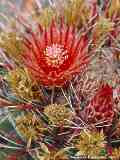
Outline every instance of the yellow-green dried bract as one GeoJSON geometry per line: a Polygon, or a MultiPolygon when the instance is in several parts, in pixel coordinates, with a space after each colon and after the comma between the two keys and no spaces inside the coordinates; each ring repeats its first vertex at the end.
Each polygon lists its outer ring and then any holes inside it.
{"type": "Polygon", "coordinates": [[[46,27],[47,27],[51,24],[52,20],[56,17],[55,9],[54,11],[53,9],[49,7],[50,8],[47,8],[43,9],[41,13],[39,14],[41,15],[33,15],[33,19],[34,19],[43,26],[46,27]]]}
{"type": "Polygon", "coordinates": [[[70,108],[62,104],[56,105],[58,104],[52,104],[47,106],[46,106],[44,110],[45,115],[46,114],[53,125],[63,125],[61,124],[65,125],[69,124],[69,122],[65,120],[72,120],[73,116],[73,114],[70,108]]]}
{"type": "Polygon", "coordinates": [[[36,150],[36,152],[35,159],[38,160],[69,160],[69,159],[66,153],[64,152],[66,151],[65,148],[61,149],[57,150],[59,149],[52,149],[52,150],[47,147],[48,146],[42,143],[41,144],[41,148],[36,150]]]}
{"type": "Polygon", "coordinates": [[[30,112],[26,114],[18,117],[16,119],[16,127],[17,129],[20,133],[25,139],[29,140],[30,137],[32,140],[35,140],[39,138],[41,134],[45,129],[45,127],[42,121],[43,120],[38,119],[38,117],[36,117],[32,112],[31,114],[30,112]]]}
{"type": "Polygon", "coordinates": [[[100,44],[105,38],[106,35],[112,31],[114,27],[114,23],[108,19],[104,17],[100,17],[95,25],[95,26],[93,30],[93,34],[94,40],[96,44],[100,44]]]}
{"type": "Polygon", "coordinates": [[[104,132],[98,132],[92,131],[92,132],[87,130],[83,130],[78,137],[75,138],[74,142],[74,146],[79,150],[78,154],[82,155],[86,155],[91,157],[91,158],[95,156],[99,156],[101,150],[104,149],[105,145],[104,146],[105,137],[103,133],[104,132]]]}
{"type": "Polygon", "coordinates": [[[17,35],[17,33],[13,32],[7,32],[9,33],[3,32],[0,34],[0,47],[5,51],[8,56],[16,60],[20,58],[20,55],[24,53],[25,47],[23,41],[22,43],[22,38],[17,35]]]}
{"type": "Polygon", "coordinates": [[[117,16],[120,15],[120,0],[111,0],[110,3],[110,5],[108,9],[107,8],[108,17],[110,18],[114,17],[112,16],[116,14],[117,16]]]}
{"type": "Polygon", "coordinates": [[[78,27],[81,27],[86,24],[86,23],[89,19],[90,13],[91,15],[89,7],[86,5],[85,1],[81,0],[70,0],[66,6],[65,5],[64,12],[66,13],[64,13],[66,20],[68,24],[72,24],[78,27]]]}
{"type": "Polygon", "coordinates": [[[100,17],[100,18],[96,24],[95,29],[97,29],[100,33],[100,31],[104,33],[109,32],[113,29],[114,23],[109,20],[109,19],[102,17],[100,17]]]}
{"type": "Polygon", "coordinates": [[[21,98],[25,99],[29,101],[34,100],[40,100],[42,96],[41,92],[37,85],[37,84],[34,83],[30,78],[28,74],[28,71],[26,69],[18,68],[14,70],[9,72],[7,76],[6,75],[6,80],[7,80],[11,88],[11,89],[15,95],[21,98]]]}
{"type": "Polygon", "coordinates": [[[120,158],[120,147],[118,148],[116,148],[112,149],[112,155],[111,156],[112,160],[119,160],[120,158]]]}

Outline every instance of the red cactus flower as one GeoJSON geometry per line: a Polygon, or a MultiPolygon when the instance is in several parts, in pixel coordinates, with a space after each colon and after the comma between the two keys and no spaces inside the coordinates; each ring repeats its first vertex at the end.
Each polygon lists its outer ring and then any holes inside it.
{"type": "Polygon", "coordinates": [[[24,55],[24,61],[30,72],[33,79],[36,80],[42,84],[50,87],[57,86],[59,87],[64,85],[66,81],[71,80],[74,76],[82,71],[88,63],[89,62],[89,58],[87,54],[87,50],[88,40],[86,36],[86,35],[81,36],[81,38],[78,38],[74,28],[73,26],[66,26],[63,21],[62,21],[61,25],[58,25],[53,21],[51,25],[46,29],[42,28],[39,24],[39,33],[35,33],[31,31],[30,30],[29,38],[25,37],[25,45],[27,46],[27,50],[25,54],[24,55]]]}
{"type": "Polygon", "coordinates": [[[88,121],[91,123],[101,122],[106,121],[109,123],[112,122],[114,116],[113,105],[113,91],[111,87],[107,85],[103,85],[99,90],[97,93],[90,102],[88,106],[85,109],[85,113],[86,113],[88,117],[88,121]]]}

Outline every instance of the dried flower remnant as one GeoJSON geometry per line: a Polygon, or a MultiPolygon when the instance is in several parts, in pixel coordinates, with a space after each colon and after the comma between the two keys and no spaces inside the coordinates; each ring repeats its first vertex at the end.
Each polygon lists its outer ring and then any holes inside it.
{"type": "Polygon", "coordinates": [[[73,114],[70,108],[65,105],[61,104],[57,105],[58,104],[53,104],[46,106],[44,110],[44,112],[48,117],[52,125],[57,125],[55,126],[63,125],[67,125],[69,122],[66,120],[72,120],[73,116],[73,114]]]}
{"type": "Polygon", "coordinates": [[[120,1],[118,0],[112,0],[110,1],[109,1],[106,3],[104,13],[104,17],[105,17],[110,20],[110,21],[114,23],[114,29],[111,33],[111,37],[113,41],[117,41],[115,40],[119,39],[120,33],[119,23],[120,11],[120,1]]]}
{"type": "Polygon", "coordinates": [[[29,76],[28,71],[24,68],[25,69],[19,68],[14,69],[16,70],[11,70],[6,77],[7,82],[8,82],[11,89],[14,94],[19,97],[23,99],[26,99],[27,101],[34,100],[39,100],[39,102],[42,98],[42,93],[38,87],[36,83],[32,82],[32,81],[29,76]]]}
{"type": "Polygon", "coordinates": [[[108,35],[108,33],[112,32],[114,28],[114,22],[112,22],[108,19],[104,17],[99,17],[98,21],[97,21],[95,26],[93,30],[93,37],[94,45],[100,45],[105,40],[107,35],[108,35]]]}
{"type": "Polygon", "coordinates": [[[91,157],[91,158],[97,156],[99,157],[100,155],[101,150],[105,149],[105,137],[103,133],[104,132],[85,131],[81,131],[80,136],[76,137],[73,145],[79,150],[78,154],[81,155],[85,155],[91,157]]]}
{"type": "Polygon", "coordinates": [[[29,39],[26,37],[24,42],[27,48],[28,48],[24,54],[23,56],[24,58],[24,62],[28,69],[31,74],[31,77],[41,84],[50,87],[60,87],[64,85],[67,81],[72,79],[76,74],[78,74],[85,69],[85,68],[89,62],[89,57],[87,53],[88,41],[88,39],[86,35],[84,35],[79,38],[76,37],[76,33],[72,30],[74,30],[74,27],[70,26],[66,26],[63,22],[61,22],[61,26],[59,26],[54,22],[52,22],[52,23],[46,31],[46,29],[42,29],[42,33],[40,33],[40,36],[30,31],[31,39],[29,36],[29,39]]]}
{"type": "Polygon", "coordinates": [[[119,160],[120,158],[120,148],[113,148],[112,151],[112,155],[110,156],[112,159],[113,160],[119,160]]]}
{"type": "Polygon", "coordinates": [[[34,14],[32,15],[34,16],[32,16],[34,20],[38,23],[39,23],[43,26],[47,28],[48,26],[49,28],[50,23],[51,25],[52,20],[56,18],[57,16],[55,12],[56,11],[49,7],[47,8],[45,8],[41,13],[37,13],[40,15],[34,14]]]}
{"type": "Polygon", "coordinates": [[[55,151],[57,152],[51,151],[50,154],[50,156],[48,160],[53,160],[53,156],[54,158],[54,160],[69,160],[68,156],[66,156],[68,155],[63,152],[65,151],[55,151]]]}
{"type": "Polygon", "coordinates": [[[37,159],[48,160],[69,160],[67,154],[66,154],[64,149],[59,150],[57,149],[49,149],[45,144],[41,144],[41,149],[39,150],[40,149],[36,150],[36,156],[35,157],[39,158],[37,159]],[[42,149],[44,152],[41,152],[42,149]]]}
{"type": "Polygon", "coordinates": [[[111,0],[109,7],[106,7],[106,12],[105,12],[107,17],[111,19],[112,20],[116,20],[114,19],[119,18],[120,12],[120,1],[118,0],[111,0]]]}
{"type": "Polygon", "coordinates": [[[16,119],[16,127],[19,132],[23,138],[24,137],[27,140],[31,139],[32,140],[36,140],[40,138],[41,136],[41,135],[45,129],[45,127],[43,121],[37,117],[37,116],[32,113],[27,113],[24,115],[18,116],[16,119]]]}
{"type": "Polygon", "coordinates": [[[84,25],[85,27],[88,21],[89,21],[92,16],[93,12],[93,9],[91,8],[90,7],[85,1],[81,0],[72,0],[68,1],[64,7],[64,13],[66,20],[66,21],[70,26],[70,24],[74,25],[79,28],[82,28],[84,25]]]}
{"type": "Polygon", "coordinates": [[[20,56],[24,51],[25,47],[23,43],[22,42],[22,38],[21,38],[16,34],[18,33],[12,32],[7,32],[9,33],[3,32],[1,33],[0,42],[0,46],[6,53],[9,57],[15,60],[17,60],[17,63],[20,59],[21,60],[20,56]]]}

